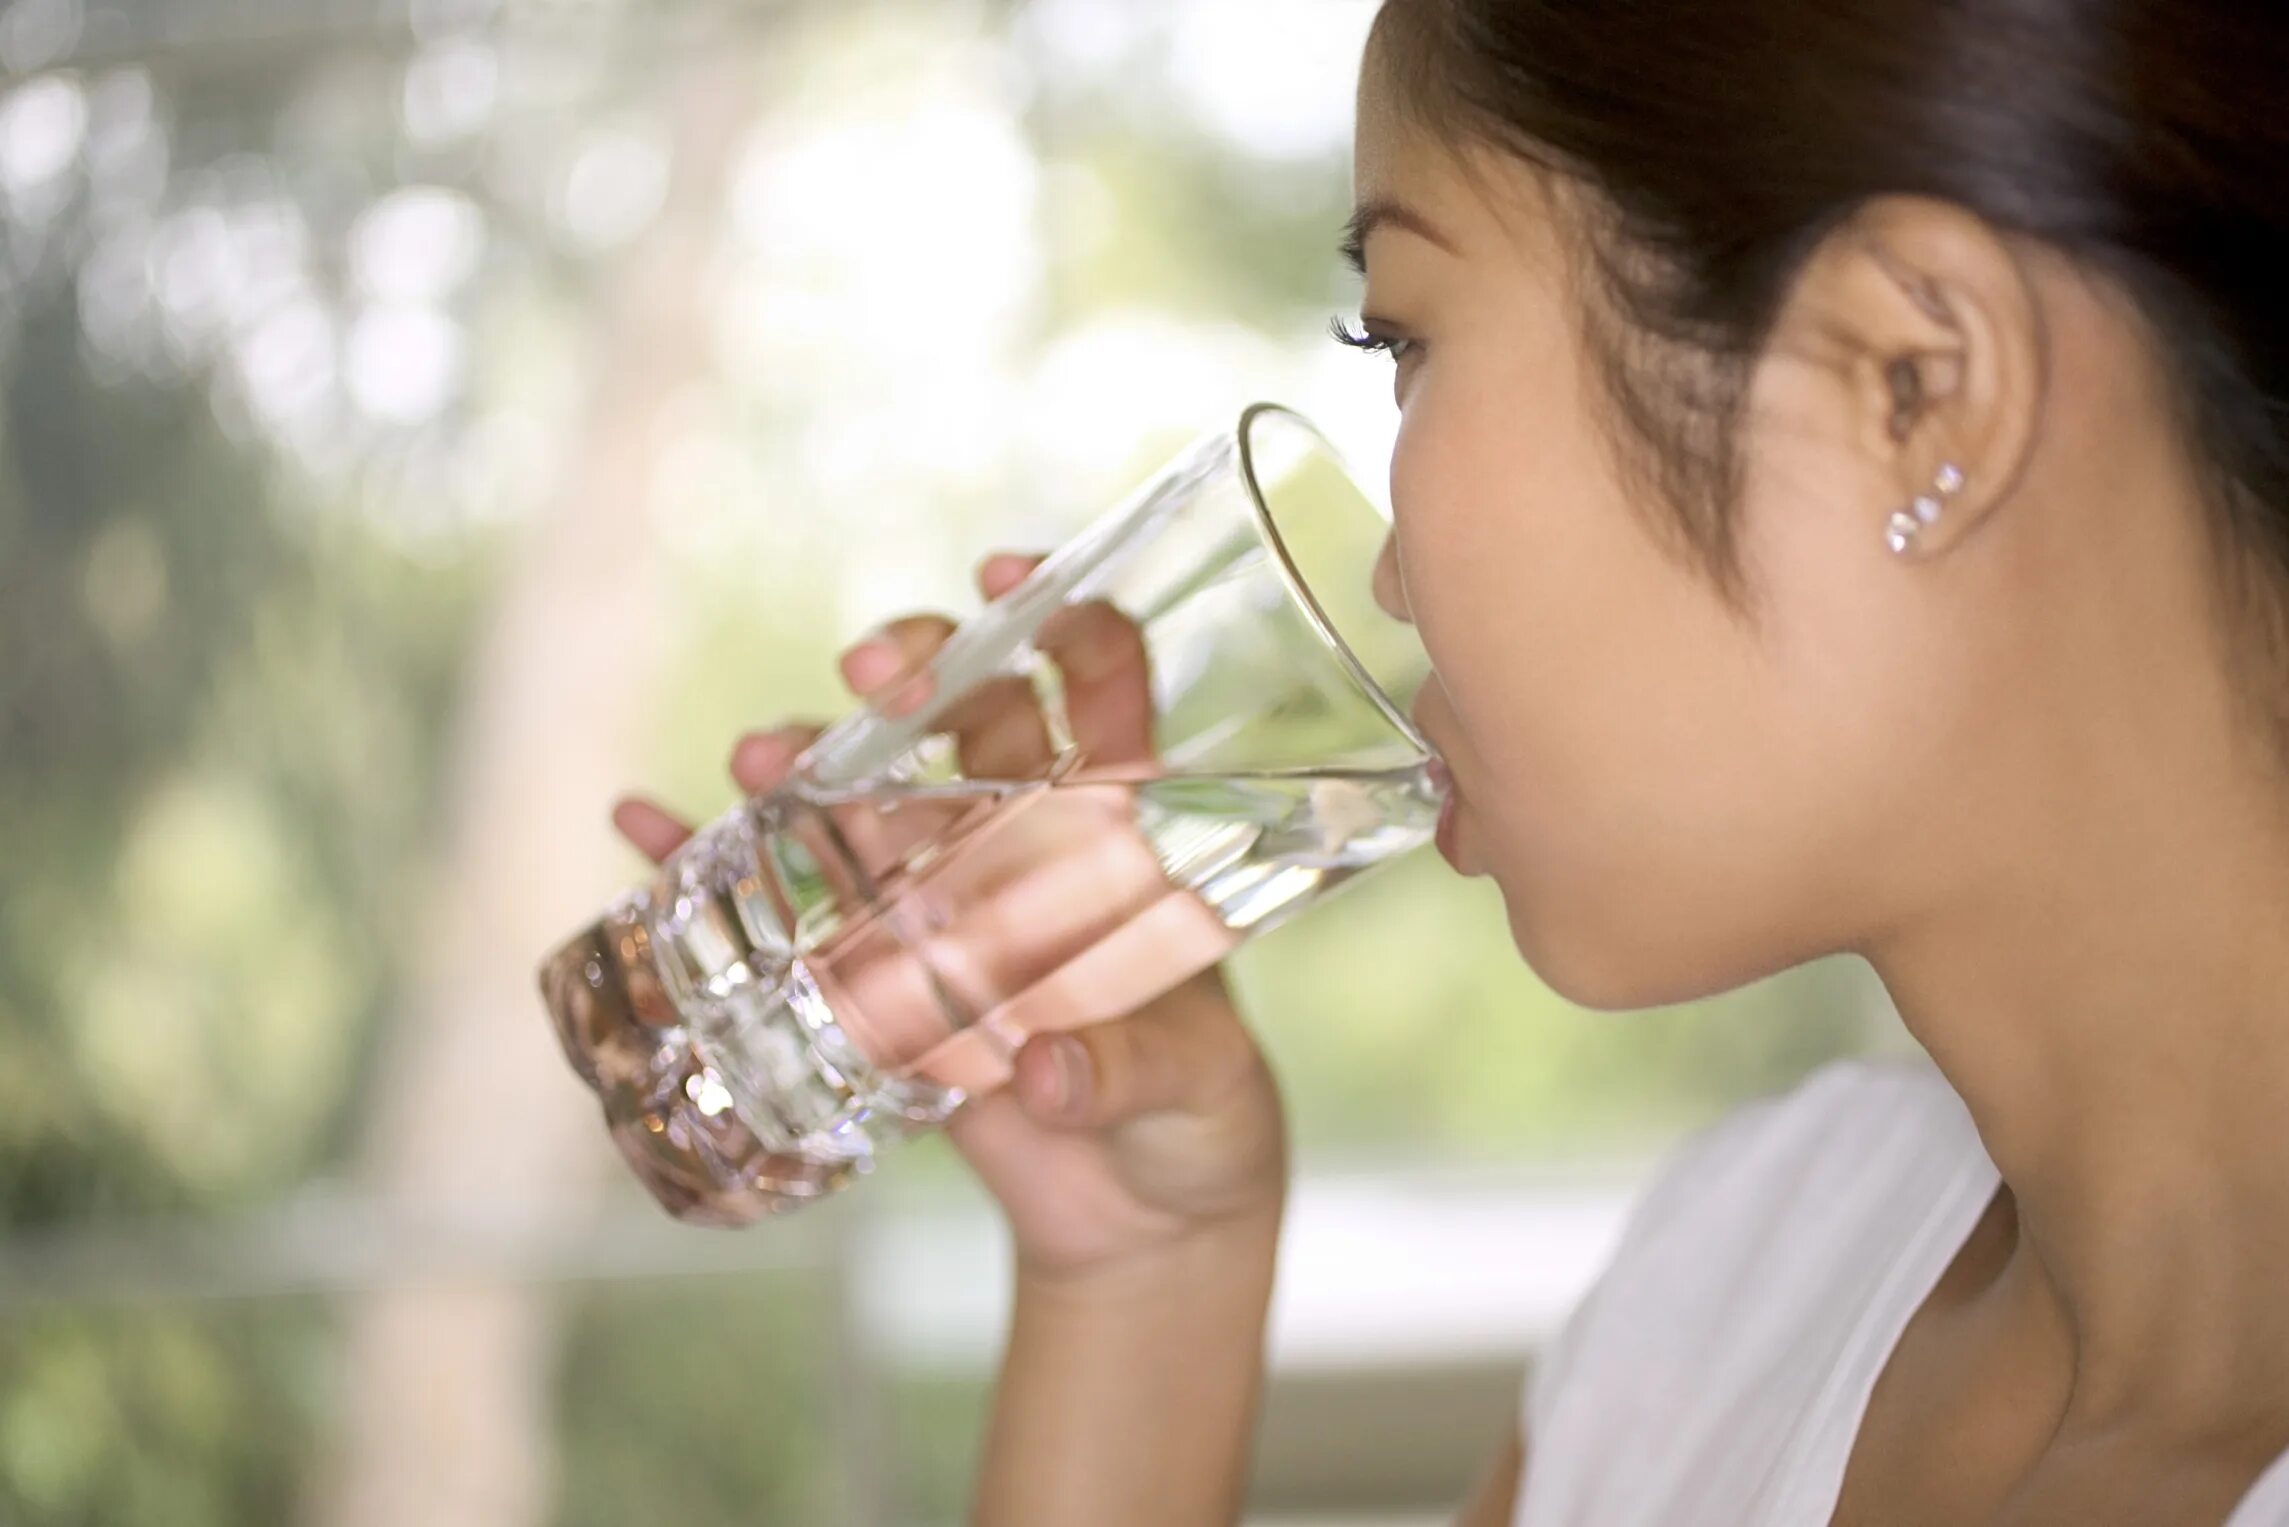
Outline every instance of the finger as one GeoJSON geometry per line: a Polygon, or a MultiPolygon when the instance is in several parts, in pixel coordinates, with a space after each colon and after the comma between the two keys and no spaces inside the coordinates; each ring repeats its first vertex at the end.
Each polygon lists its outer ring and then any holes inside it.
{"type": "MultiPolygon", "coordinates": [[[[972,778],[1025,778],[1041,773],[1055,758],[1053,739],[1031,680],[1007,675],[980,681],[954,700],[935,721],[937,729],[955,738],[961,771],[972,778]]],[[[886,714],[898,715],[927,699],[931,689],[927,677],[911,696],[899,688],[942,647],[956,626],[944,616],[922,615],[898,620],[844,652],[839,664],[846,682],[862,696],[892,695],[895,701],[884,705],[886,714]]]]}
{"type": "Polygon", "coordinates": [[[1218,986],[1194,979],[1141,1013],[1063,1033],[1036,1035],[1016,1055],[1013,1085],[1035,1116],[1072,1128],[1101,1129],[1145,1114],[1172,1111],[1208,1116],[1263,1065],[1261,1053],[1218,986]]]}
{"type": "MultiPolygon", "coordinates": [[[[1032,678],[1020,678],[1008,692],[1008,698],[1023,705],[981,720],[981,730],[992,727],[991,737],[976,744],[979,774],[1015,777],[1037,773],[1053,760],[1059,746],[1044,709],[1045,700],[1032,678]]],[[[999,599],[1020,585],[1048,558],[1044,553],[1002,552],[986,556],[975,569],[978,588],[989,601],[999,599]]]]}
{"type": "Polygon", "coordinates": [[[1020,583],[1046,559],[1046,554],[1005,552],[991,555],[981,561],[975,572],[980,593],[989,600],[1000,598],[1020,583]]]}
{"type": "Polygon", "coordinates": [[[1066,724],[1076,746],[1096,763],[1123,763],[1150,760],[1156,756],[1153,733],[1155,715],[1148,656],[1142,630],[1128,615],[1104,600],[1059,608],[1044,621],[1034,644],[1057,664],[1063,679],[1066,724]]]}
{"type": "MultiPolygon", "coordinates": [[[[1035,646],[1057,663],[1064,680],[1063,708],[1068,729],[1076,745],[1098,762],[1134,762],[1155,757],[1152,729],[1154,716],[1147,652],[1140,626],[1107,602],[1098,601],[1053,611],[1035,637],[1035,646]]],[[[981,592],[996,599],[1016,586],[1047,558],[1043,553],[998,553],[982,561],[976,573],[981,592]]]]}
{"type": "MultiPolygon", "coordinates": [[[[955,620],[941,614],[926,613],[893,620],[845,650],[837,661],[844,681],[854,692],[893,717],[907,714],[929,700],[935,686],[925,667],[957,627],[955,620]]],[[[863,820],[838,811],[835,820],[872,875],[881,876],[917,844],[937,837],[959,808],[902,801],[894,815],[863,812],[863,820]]],[[[967,696],[948,711],[961,713],[939,720],[939,730],[979,726],[977,708],[967,696]]],[[[975,773],[972,760],[964,753],[963,769],[975,773]]]]}
{"type": "MultiPolygon", "coordinates": [[[[848,800],[811,810],[791,810],[783,817],[784,829],[816,865],[839,906],[854,911],[868,901],[861,885],[884,878],[920,836],[913,827],[885,814],[882,808],[865,800],[848,800]]],[[[797,723],[743,739],[733,761],[734,775],[758,795],[782,786],[792,774],[795,761],[826,729],[818,723],[797,723]]]]}
{"type": "Polygon", "coordinates": [[[823,726],[807,723],[794,723],[767,730],[748,733],[740,738],[732,750],[729,766],[732,778],[744,793],[759,796],[782,783],[799,753],[823,732],[823,726]]]}
{"type": "Polygon", "coordinates": [[[644,799],[629,796],[616,803],[612,812],[613,825],[632,845],[656,863],[664,860],[691,836],[691,829],[679,819],[664,809],[644,799]]]}
{"type": "MultiPolygon", "coordinates": [[[[796,758],[826,729],[820,723],[792,723],[742,736],[731,751],[730,774],[743,792],[760,797],[786,782],[796,758]]],[[[910,845],[866,806],[847,805],[827,808],[845,845],[871,875],[879,873],[910,845]]],[[[854,906],[858,898],[857,882],[846,864],[842,847],[818,826],[816,818],[800,818],[792,824],[795,837],[818,864],[840,903],[854,906]]]]}
{"type": "Polygon", "coordinates": [[[943,727],[956,738],[960,770],[969,777],[1015,779],[1039,776],[1055,759],[1055,746],[1032,679],[1020,675],[1002,675],[974,686],[944,712],[943,727]]]}
{"type": "MultiPolygon", "coordinates": [[[[907,845],[887,841],[888,827],[875,807],[846,802],[816,811],[793,810],[782,817],[779,829],[814,864],[838,906],[852,910],[864,901],[857,872],[878,876],[907,845]]],[[[728,771],[743,792],[753,797],[767,794],[785,783],[799,754],[825,731],[823,723],[795,722],[743,735],[732,747],[728,771]]]]}
{"type": "Polygon", "coordinates": [[[935,681],[923,668],[956,628],[953,619],[940,614],[920,614],[896,619],[845,650],[838,662],[843,679],[853,692],[878,705],[887,716],[911,715],[931,698],[935,681]]]}

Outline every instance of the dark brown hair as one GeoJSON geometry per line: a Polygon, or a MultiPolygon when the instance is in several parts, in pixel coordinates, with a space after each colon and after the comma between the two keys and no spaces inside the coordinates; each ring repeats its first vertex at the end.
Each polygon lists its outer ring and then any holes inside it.
{"type": "Polygon", "coordinates": [[[1524,155],[1581,193],[1605,300],[1590,325],[1609,392],[1642,449],[1624,454],[1650,475],[1706,569],[1736,598],[1739,578],[1730,508],[1740,477],[1735,442],[1746,379],[1796,271],[1823,235],[1876,195],[1917,193],[1959,204],[2001,231],[2034,237],[2120,286],[2149,327],[2238,564],[2262,563],[2274,588],[2289,584],[2289,118],[2289,8],[2271,0],[1389,0],[1377,23],[1375,54],[1418,119],[1524,155]]]}

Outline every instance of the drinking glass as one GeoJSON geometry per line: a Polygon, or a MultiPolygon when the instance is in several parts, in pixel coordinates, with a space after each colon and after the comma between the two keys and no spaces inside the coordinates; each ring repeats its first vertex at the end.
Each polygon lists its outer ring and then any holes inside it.
{"type": "Polygon", "coordinates": [[[539,984],[569,1060],[600,1099],[612,1138],[667,1210],[693,1223],[742,1224],[816,1200],[871,1170],[884,1147],[938,1127],[969,1099],[1005,1084],[1025,1038],[1123,1015],[1432,837],[1444,792],[1442,769],[1405,709],[1430,670],[1413,630],[1375,605],[1370,578],[1388,518],[1309,421],[1278,404],[1255,404],[1230,428],[1200,440],[950,635],[925,668],[928,699],[913,709],[879,695],[816,737],[779,788],[748,800],[699,832],[542,965],[539,984]],[[1142,640],[1152,707],[1149,757],[1093,758],[1071,736],[1058,672],[1036,644],[1058,612],[1101,603],[1133,623],[1142,640]],[[1025,778],[990,778],[966,769],[951,733],[962,706],[1009,694],[1012,682],[1031,687],[1054,757],[1025,778]]]}

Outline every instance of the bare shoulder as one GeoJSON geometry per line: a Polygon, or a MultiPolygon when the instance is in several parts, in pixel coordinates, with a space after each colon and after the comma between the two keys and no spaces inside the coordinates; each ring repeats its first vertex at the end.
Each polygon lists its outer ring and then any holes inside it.
{"type": "Polygon", "coordinates": [[[1455,1519],[1454,1527],[1510,1527],[1523,1477],[1526,1447],[1522,1426],[1514,1422],[1484,1468],[1479,1479],[1455,1519]]]}

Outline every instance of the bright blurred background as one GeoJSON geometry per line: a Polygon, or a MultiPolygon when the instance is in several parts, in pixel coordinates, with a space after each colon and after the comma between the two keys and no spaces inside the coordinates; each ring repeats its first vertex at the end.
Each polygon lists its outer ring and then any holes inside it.
{"type": "MultiPolygon", "coordinates": [[[[677,1227],[634,1188],[549,1033],[530,980],[537,958],[639,869],[604,824],[613,793],[638,785],[703,818],[730,803],[721,761],[742,727],[844,709],[832,655],[873,621],[909,609],[974,610],[969,569],[988,549],[1055,545],[1185,440],[1262,395],[1300,405],[1376,473],[1393,429],[1388,370],[1326,340],[1357,291],[1332,251],[1348,205],[1349,106],[1369,0],[15,0],[0,7],[0,1497],[7,1524],[390,1527],[952,1523],[962,1519],[1008,1293],[1000,1222],[940,1138],[906,1147],[856,1191],[745,1233],[677,1227]]],[[[1904,1042],[1862,965],[1830,961],[1712,1002],[1635,1016],[1583,1014],[1550,995],[1513,954],[1494,892],[1420,853],[1240,953],[1233,978],[1282,1078],[1300,1148],[1250,1515],[1261,1524],[1439,1521],[1510,1422],[1530,1355],[1594,1271],[1647,1164],[1679,1134],[1835,1055],[1904,1042]]]]}

